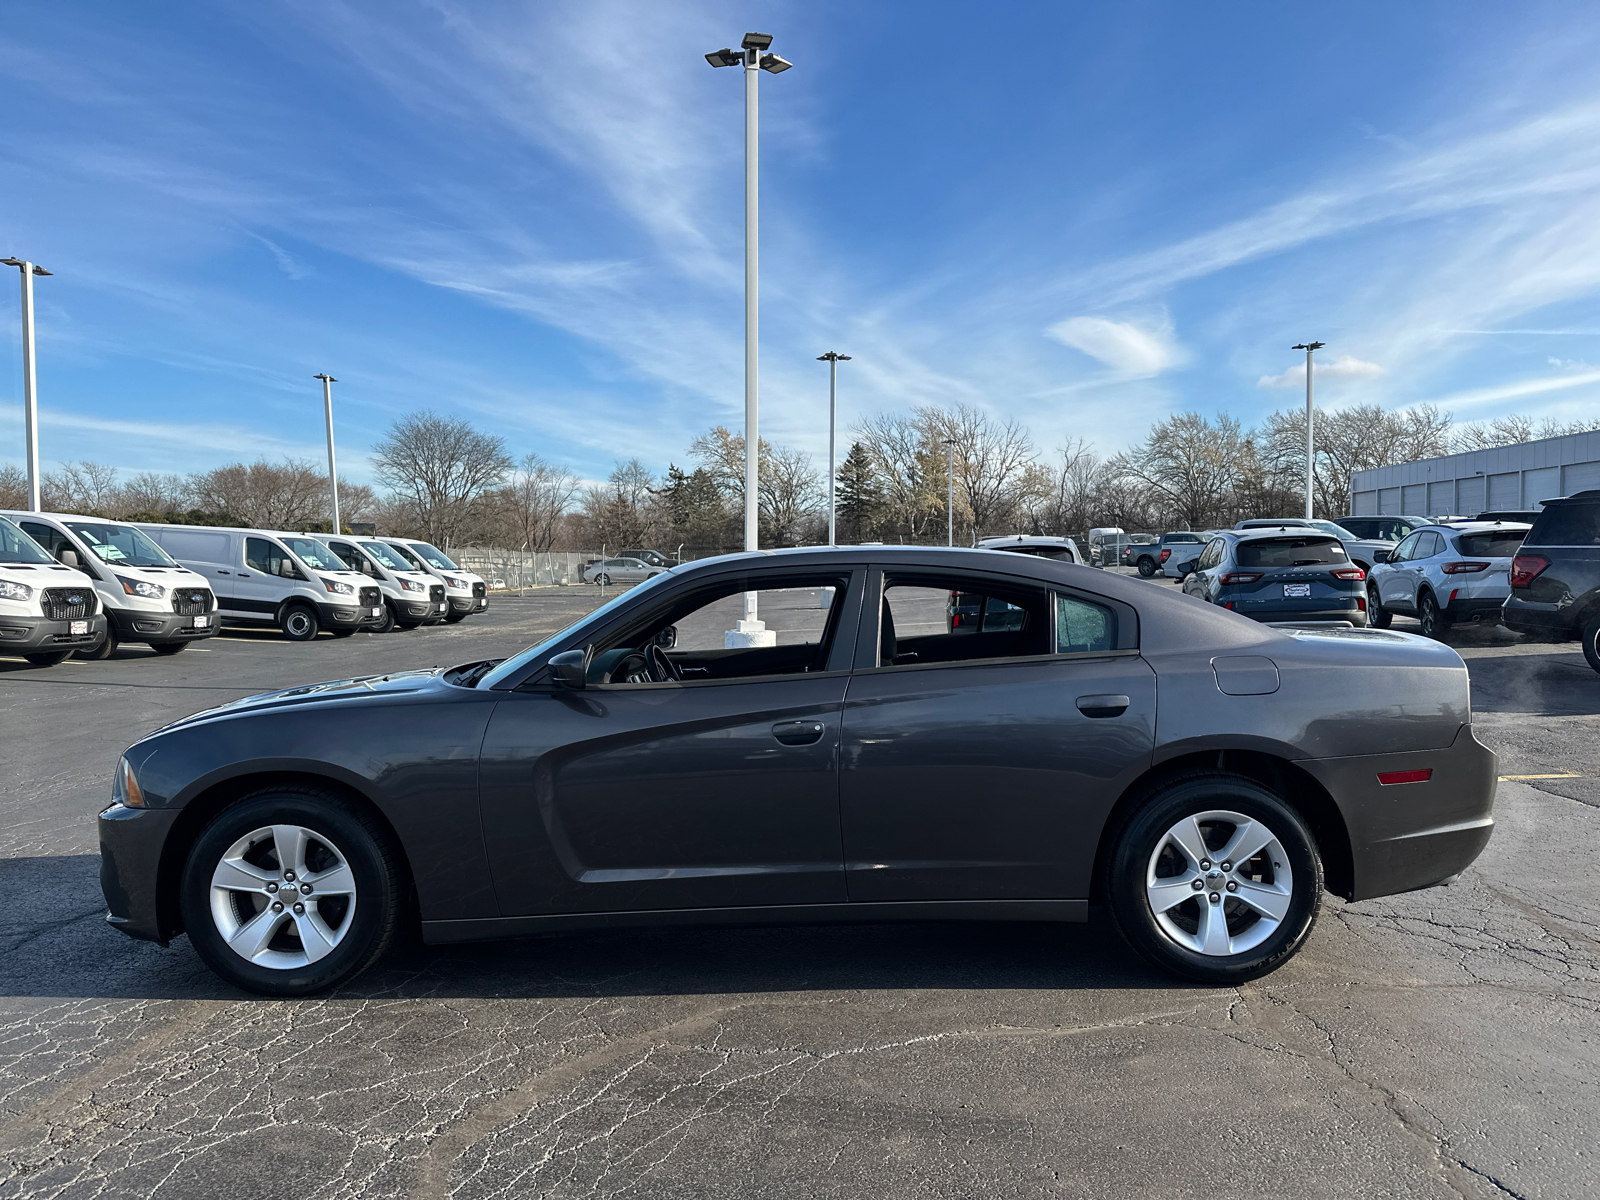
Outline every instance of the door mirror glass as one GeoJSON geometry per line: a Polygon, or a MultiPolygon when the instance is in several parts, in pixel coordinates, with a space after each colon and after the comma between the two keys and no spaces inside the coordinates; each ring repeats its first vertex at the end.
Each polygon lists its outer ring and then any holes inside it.
{"type": "Polygon", "coordinates": [[[1376,549],[1373,555],[1374,563],[1387,563],[1390,558],[1390,551],[1386,549],[1376,549]]]}
{"type": "Polygon", "coordinates": [[[664,649],[673,649],[677,643],[677,629],[675,625],[669,625],[660,630],[654,640],[656,645],[664,649]]]}
{"type": "Polygon", "coordinates": [[[575,690],[580,690],[586,687],[586,650],[572,650],[551,657],[547,664],[556,683],[560,686],[575,690]]]}

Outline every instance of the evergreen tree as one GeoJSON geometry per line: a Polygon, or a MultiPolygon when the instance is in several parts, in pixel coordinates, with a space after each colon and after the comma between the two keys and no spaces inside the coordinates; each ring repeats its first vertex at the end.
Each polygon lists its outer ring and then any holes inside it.
{"type": "Polygon", "coordinates": [[[836,477],[837,536],[840,543],[857,543],[874,538],[884,511],[884,495],[870,454],[860,442],[855,442],[839,468],[836,477]]]}

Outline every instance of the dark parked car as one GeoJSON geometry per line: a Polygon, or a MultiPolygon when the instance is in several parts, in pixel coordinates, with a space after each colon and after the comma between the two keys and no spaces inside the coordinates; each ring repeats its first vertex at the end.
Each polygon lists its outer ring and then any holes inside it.
{"type": "Polygon", "coordinates": [[[1324,887],[1355,901],[1443,882],[1470,865],[1491,836],[1496,757],[1473,738],[1466,667],[1450,647],[1410,635],[1353,629],[1277,630],[1143,582],[1049,559],[984,551],[887,547],[779,551],[703,560],[651,579],[514,658],[293,688],[203,711],[142,739],[123,754],[99,825],[108,920],[125,934],[165,942],[185,932],[199,955],[229,982],[265,993],[296,996],[341,982],[378,958],[410,912],[430,943],[640,924],[929,919],[1085,920],[1098,899],[1138,951],[1167,970],[1209,983],[1235,983],[1270,971],[1295,953],[1315,924],[1324,887]],[[725,648],[725,633],[753,593],[779,644],[725,648]],[[950,594],[978,597],[1004,621],[952,629],[950,594]]]}
{"type": "Polygon", "coordinates": [[[1185,593],[1259,621],[1348,621],[1357,626],[1367,625],[1365,572],[1351,561],[1340,538],[1310,528],[1293,526],[1222,532],[1211,540],[1181,587],[1185,593]]]}
{"type": "Polygon", "coordinates": [[[1123,565],[1136,567],[1142,577],[1149,578],[1155,576],[1177,548],[1194,548],[1206,540],[1204,534],[1192,531],[1173,531],[1162,534],[1158,540],[1151,544],[1131,545],[1124,550],[1123,565]]]}
{"type": "Polygon", "coordinates": [[[1364,515],[1338,518],[1337,523],[1359,539],[1367,541],[1398,543],[1416,529],[1433,523],[1431,518],[1416,516],[1392,515],[1364,515]]]}
{"type": "Polygon", "coordinates": [[[1580,640],[1589,665],[1600,672],[1600,489],[1546,501],[1511,565],[1510,592],[1502,610],[1502,622],[1512,630],[1550,641],[1580,640]]]}
{"type": "Polygon", "coordinates": [[[679,560],[674,557],[664,555],[657,551],[646,549],[625,549],[617,553],[619,557],[637,559],[651,566],[667,569],[679,565],[679,560]]]}

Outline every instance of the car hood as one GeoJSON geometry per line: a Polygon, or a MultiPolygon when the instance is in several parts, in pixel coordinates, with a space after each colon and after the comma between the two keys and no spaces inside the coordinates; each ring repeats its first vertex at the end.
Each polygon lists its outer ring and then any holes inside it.
{"type": "Polygon", "coordinates": [[[440,668],[430,668],[380,675],[371,675],[301,686],[247,697],[193,714],[169,725],[159,732],[213,720],[276,709],[326,702],[356,703],[380,697],[417,692],[443,686],[439,681],[440,668]]]}

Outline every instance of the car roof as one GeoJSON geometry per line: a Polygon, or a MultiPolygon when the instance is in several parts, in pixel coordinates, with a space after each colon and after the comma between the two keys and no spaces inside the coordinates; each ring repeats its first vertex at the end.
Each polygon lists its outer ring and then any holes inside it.
{"type": "Polygon", "coordinates": [[[1495,531],[1493,530],[1526,531],[1531,530],[1531,524],[1524,522],[1463,520],[1448,522],[1432,522],[1413,531],[1433,530],[1452,533],[1495,531]]]}
{"type": "Polygon", "coordinates": [[[1309,525],[1302,524],[1265,527],[1255,527],[1225,531],[1236,539],[1242,541],[1267,540],[1278,537],[1318,538],[1330,541],[1341,541],[1337,536],[1309,525]]]}
{"type": "Polygon", "coordinates": [[[1020,545],[1039,545],[1062,546],[1074,543],[1070,537],[1047,535],[1002,535],[986,537],[979,540],[976,548],[986,549],[1020,545]]]}

